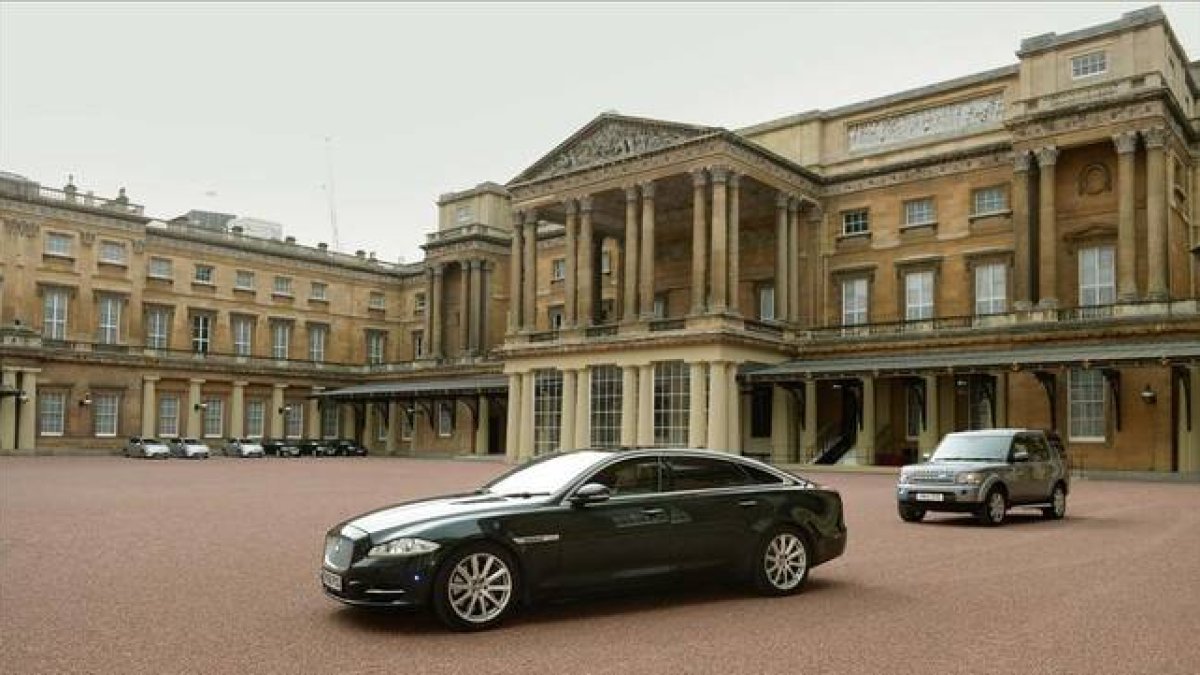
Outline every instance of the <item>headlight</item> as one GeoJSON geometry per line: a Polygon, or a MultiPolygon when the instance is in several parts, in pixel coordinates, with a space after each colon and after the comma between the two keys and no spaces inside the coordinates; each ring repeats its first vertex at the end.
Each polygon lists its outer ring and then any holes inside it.
{"type": "Polygon", "coordinates": [[[439,544],[421,539],[404,537],[396,539],[373,547],[368,552],[369,557],[408,557],[430,553],[439,549],[439,544]]]}
{"type": "Polygon", "coordinates": [[[905,484],[909,483],[912,473],[907,470],[902,470],[899,475],[898,483],[905,484]]]}
{"type": "Polygon", "coordinates": [[[974,485],[978,485],[982,483],[984,478],[983,474],[975,472],[958,473],[955,478],[955,482],[961,484],[974,485]]]}

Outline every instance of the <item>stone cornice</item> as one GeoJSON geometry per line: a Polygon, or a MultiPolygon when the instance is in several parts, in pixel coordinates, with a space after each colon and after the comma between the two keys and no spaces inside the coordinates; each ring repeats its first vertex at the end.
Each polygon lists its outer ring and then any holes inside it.
{"type": "Polygon", "coordinates": [[[866,190],[882,188],[910,182],[1001,166],[1011,166],[1014,158],[1011,148],[1008,143],[998,143],[967,151],[926,157],[899,165],[895,165],[876,170],[863,171],[830,180],[824,191],[827,196],[841,195],[866,190]]]}

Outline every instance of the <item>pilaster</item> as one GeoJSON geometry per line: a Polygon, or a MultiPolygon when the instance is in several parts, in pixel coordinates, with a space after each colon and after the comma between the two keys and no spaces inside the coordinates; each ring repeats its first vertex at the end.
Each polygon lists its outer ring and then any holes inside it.
{"type": "Polygon", "coordinates": [[[728,450],[729,434],[728,418],[730,409],[727,371],[729,363],[720,361],[709,362],[708,424],[706,448],[714,450],[728,450]]]}
{"type": "Polygon", "coordinates": [[[522,441],[520,434],[520,407],[523,399],[521,394],[522,376],[518,373],[508,373],[508,399],[506,407],[506,428],[505,451],[507,462],[517,462],[521,456],[520,449],[522,441]]]}
{"type": "Polygon", "coordinates": [[[645,447],[653,446],[655,441],[654,430],[654,364],[639,365],[638,386],[638,406],[637,445],[645,447]]]}
{"type": "Polygon", "coordinates": [[[578,272],[578,315],[575,324],[585,328],[593,325],[595,314],[594,304],[596,284],[594,266],[595,253],[593,221],[593,203],[591,197],[584,197],[579,200],[580,216],[580,224],[578,272]]]}
{"type": "Polygon", "coordinates": [[[799,259],[800,234],[799,229],[799,211],[801,203],[798,198],[790,198],[788,204],[788,218],[787,259],[786,263],[788,286],[787,322],[792,323],[798,323],[800,316],[800,278],[797,267],[799,259]]]}
{"type": "MultiPolygon", "coordinates": [[[[523,212],[513,212],[512,237],[510,243],[510,259],[509,263],[510,271],[509,294],[508,332],[513,335],[522,329],[523,288],[522,271],[523,261],[523,228],[522,224],[523,212]]],[[[427,339],[430,333],[426,332],[427,339]]]]}
{"type": "Polygon", "coordinates": [[[793,445],[792,436],[794,413],[793,415],[791,397],[787,390],[775,384],[772,388],[771,445],[771,458],[773,463],[786,463],[793,460],[791,449],[793,445]]]}
{"type": "Polygon", "coordinates": [[[230,437],[241,438],[245,436],[244,414],[245,408],[244,396],[245,388],[248,384],[248,381],[238,380],[232,383],[230,403],[229,418],[230,422],[229,433],[230,437]]]}
{"type": "Polygon", "coordinates": [[[141,420],[141,437],[154,437],[156,433],[156,422],[157,404],[156,385],[160,378],[158,376],[144,375],[142,389],[141,420]]]}
{"type": "Polygon", "coordinates": [[[577,379],[575,434],[575,448],[581,448],[592,447],[591,436],[591,368],[586,366],[578,370],[577,379]]]}
{"type": "Polygon", "coordinates": [[[1139,296],[1136,279],[1135,181],[1135,162],[1137,143],[1137,132],[1123,132],[1112,136],[1118,156],[1117,188],[1118,208],[1118,230],[1117,255],[1118,299],[1125,302],[1137,300],[1139,296]]]}
{"type": "Polygon", "coordinates": [[[444,326],[444,263],[435,263],[432,267],[433,293],[427,308],[432,316],[432,333],[430,340],[431,353],[434,359],[441,359],[445,355],[443,338],[444,326]]]}
{"type": "Polygon", "coordinates": [[[689,423],[688,446],[692,448],[700,448],[705,447],[707,439],[705,407],[706,397],[705,362],[689,362],[689,423]]]}
{"type": "Polygon", "coordinates": [[[775,248],[776,257],[774,286],[775,302],[775,320],[780,321],[786,321],[790,310],[789,295],[790,279],[788,253],[788,207],[791,200],[789,196],[781,192],[776,196],[776,229],[775,248]]]}
{"type": "MultiPolygon", "coordinates": [[[[271,438],[282,438],[286,437],[286,433],[283,407],[284,409],[284,392],[288,385],[276,382],[273,386],[269,414],[270,414],[271,424],[269,434],[271,438]]],[[[355,430],[355,426],[351,426],[352,434],[355,430]]]]}
{"type": "Polygon", "coordinates": [[[202,411],[200,407],[203,403],[201,387],[207,381],[199,378],[194,378],[189,380],[189,394],[186,412],[187,412],[187,426],[186,433],[182,435],[199,438],[203,437],[202,420],[202,411]]]}
{"type": "Polygon", "coordinates": [[[729,170],[723,167],[715,167],[711,169],[712,197],[711,238],[711,256],[712,260],[710,285],[711,289],[710,308],[713,313],[720,314],[725,312],[728,304],[727,290],[728,286],[728,180],[729,170]]]}
{"type": "MultiPolygon", "coordinates": [[[[17,417],[18,396],[0,397],[0,450],[12,451],[16,449],[17,417]]],[[[0,373],[0,386],[9,390],[17,390],[17,373],[15,369],[5,368],[0,373]]],[[[63,406],[70,405],[68,400],[63,406]]],[[[68,412],[64,410],[64,418],[68,412]]]]}
{"type": "Polygon", "coordinates": [[[640,292],[641,290],[640,307],[642,319],[653,319],[655,288],[655,185],[652,181],[641,184],[642,206],[640,292]]]}
{"type": "MultiPolygon", "coordinates": [[[[20,402],[19,421],[19,427],[17,441],[17,449],[31,451],[36,449],[37,428],[38,375],[41,370],[32,368],[24,368],[21,373],[20,387],[26,397],[24,401],[20,402]]],[[[118,437],[120,434],[120,429],[118,429],[118,437]]]]}
{"type": "Polygon", "coordinates": [[[523,461],[532,457],[537,454],[533,415],[535,386],[534,385],[534,372],[526,371],[521,376],[522,380],[520,388],[521,402],[518,422],[520,429],[519,459],[523,461]]]}
{"type": "Polygon", "coordinates": [[[559,449],[564,451],[576,449],[576,415],[577,411],[576,400],[577,393],[576,370],[566,369],[561,372],[562,379],[561,418],[559,449]]]}
{"type": "Polygon", "coordinates": [[[817,380],[813,379],[804,380],[805,393],[804,400],[804,414],[801,444],[802,456],[801,461],[809,461],[816,457],[819,449],[818,442],[819,423],[818,412],[818,393],[817,380]]]}
{"type": "Polygon", "coordinates": [[[1165,146],[1167,131],[1162,128],[1153,128],[1142,131],[1147,150],[1146,154],[1147,198],[1146,208],[1147,226],[1147,270],[1148,274],[1147,299],[1157,301],[1167,300],[1169,296],[1167,241],[1167,219],[1166,198],[1167,188],[1165,174],[1166,169],[1165,146]]]}
{"type": "Polygon", "coordinates": [[[740,174],[731,171],[728,182],[729,192],[729,203],[728,268],[727,307],[728,311],[734,314],[740,314],[740,174]]]}
{"type": "Polygon", "coordinates": [[[537,285],[537,214],[533,212],[525,212],[524,253],[523,269],[524,283],[522,292],[523,296],[522,326],[525,331],[537,331],[536,301],[537,285]]]}
{"type": "Polygon", "coordinates": [[[622,371],[622,397],[621,401],[622,411],[621,437],[620,442],[623,447],[633,447],[637,441],[638,415],[638,372],[636,366],[623,366],[622,371]]]}
{"type": "Polygon", "coordinates": [[[570,329],[576,326],[578,320],[576,307],[578,278],[577,274],[579,254],[578,245],[578,202],[574,199],[569,199],[564,203],[565,213],[565,248],[564,311],[564,325],[570,329]]]}
{"type": "Polygon", "coordinates": [[[1056,186],[1055,169],[1059,150],[1054,147],[1044,147],[1037,150],[1036,154],[1040,170],[1038,238],[1039,248],[1039,307],[1045,309],[1053,309],[1058,307],[1058,278],[1056,204],[1056,186]]]}
{"type": "Polygon", "coordinates": [[[1032,155],[1026,151],[1019,151],[1014,158],[1011,203],[1014,233],[1013,292],[1015,309],[1025,311],[1031,308],[1034,288],[1034,273],[1039,263],[1033,259],[1032,219],[1033,207],[1031,203],[1030,183],[1032,163],[1032,155]]]}
{"type": "Polygon", "coordinates": [[[704,169],[695,169],[691,172],[693,184],[693,221],[692,244],[691,308],[691,314],[698,315],[704,313],[706,307],[707,275],[707,226],[706,203],[707,174],[704,169]]]}
{"type": "Polygon", "coordinates": [[[638,275],[640,263],[639,250],[640,231],[638,217],[638,189],[634,186],[630,186],[625,189],[626,204],[625,227],[624,274],[624,303],[622,320],[626,322],[636,321],[638,317],[638,309],[639,292],[638,275]]]}

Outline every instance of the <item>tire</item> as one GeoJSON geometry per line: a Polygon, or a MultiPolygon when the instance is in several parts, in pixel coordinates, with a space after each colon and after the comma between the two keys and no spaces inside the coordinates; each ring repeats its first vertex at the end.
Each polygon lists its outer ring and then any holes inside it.
{"type": "Polygon", "coordinates": [[[752,563],[754,588],[761,594],[773,596],[791,595],[800,592],[807,582],[812,556],[811,547],[805,535],[796,528],[780,526],[769,530],[756,551],[752,563]]]}
{"type": "Polygon", "coordinates": [[[1047,519],[1055,520],[1064,518],[1066,511],[1066,491],[1063,483],[1056,483],[1051,494],[1051,502],[1052,506],[1042,508],[1043,516],[1047,519]]]}
{"type": "Polygon", "coordinates": [[[452,629],[462,631],[476,631],[488,629],[502,622],[518,603],[519,572],[511,555],[501,547],[488,543],[473,543],[462,547],[450,554],[440,567],[435,579],[431,604],[438,619],[452,629]]]}
{"type": "Polygon", "coordinates": [[[1001,488],[993,487],[988,492],[977,513],[977,518],[980,524],[987,526],[997,526],[1003,523],[1008,506],[1006,494],[1001,488]]]}
{"type": "Polygon", "coordinates": [[[899,516],[904,522],[917,523],[922,521],[926,514],[926,509],[920,507],[904,504],[898,504],[898,512],[899,516]]]}

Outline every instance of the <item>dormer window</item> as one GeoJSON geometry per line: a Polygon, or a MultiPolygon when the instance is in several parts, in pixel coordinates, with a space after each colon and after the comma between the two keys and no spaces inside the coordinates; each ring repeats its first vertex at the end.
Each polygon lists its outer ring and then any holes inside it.
{"type": "Polygon", "coordinates": [[[1073,79],[1079,79],[1102,74],[1107,72],[1107,63],[1106,52],[1102,51],[1096,51],[1071,58],[1071,73],[1073,79]]]}

